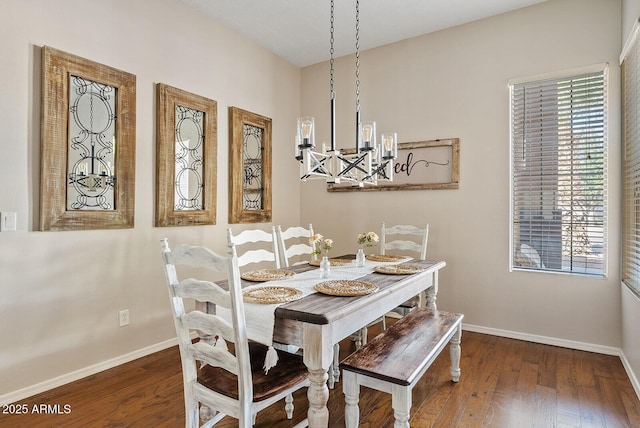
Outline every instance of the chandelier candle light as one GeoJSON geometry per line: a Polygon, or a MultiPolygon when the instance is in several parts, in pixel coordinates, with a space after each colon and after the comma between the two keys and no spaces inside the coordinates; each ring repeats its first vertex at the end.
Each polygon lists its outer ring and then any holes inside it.
{"type": "Polygon", "coordinates": [[[381,133],[381,147],[377,147],[376,136],[376,123],[372,121],[361,122],[360,115],[359,47],[359,0],[356,1],[356,131],[355,152],[351,154],[342,154],[336,147],[334,71],[334,0],[331,0],[330,43],[330,94],[331,112],[330,147],[328,148],[323,144],[321,152],[315,151],[315,123],[313,117],[300,117],[297,121],[297,131],[295,141],[295,157],[300,163],[300,179],[304,181],[316,178],[323,178],[329,183],[339,184],[343,182],[348,183],[355,187],[362,187],[366,184],[377,185],[377,181],[393,181],[393,160],[397,158],[397,134],[393,132],[381,133]]]}

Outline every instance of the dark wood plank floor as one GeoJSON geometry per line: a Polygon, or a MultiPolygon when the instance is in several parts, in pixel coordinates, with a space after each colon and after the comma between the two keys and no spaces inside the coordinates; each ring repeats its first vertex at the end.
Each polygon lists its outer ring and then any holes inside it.
{"type": "MultiPolygon", "coordinates": [[[[410,423],[413,428],[422,427],[640,427],[640,403],[618,357],[609,356],[464,331],[462,340],[461,379],[456,385],[450,381],[448,348],[443,352],[414,389],[410,423]]],[[[27,414],[15,415],[0,414],[0,427],[184,427],[181,368],[177,346],[15,403],[26,406],[27,414]],[[38,410],[49,412],[42,415],[33,411],[38,410]]],[[[363,387],[360,395],[361,427],[391,428],[393,424],[390,396],[363,387]]],[[[255,427],[290,427],[305,417],[307,404],[306,391],[300,391],[294,396],[296,408],[293,421],[286,420],[283,403],[278,403],[258,415],[255,427]]],[[[344,401],[340,382],[329,394],[330,427],[344,427],[344,401]]],[[[343,357],[353,350],[349,340],[342,342],[341,353],[343,357]]],[[[216,426],[237,427],[236,420],[228,418],[216,426]]]]}

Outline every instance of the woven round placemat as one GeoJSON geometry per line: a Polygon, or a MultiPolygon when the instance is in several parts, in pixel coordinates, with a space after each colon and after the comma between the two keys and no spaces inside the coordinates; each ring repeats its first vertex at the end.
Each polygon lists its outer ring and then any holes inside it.
{"type": "Polygon", "coordinates": [[[410,258],[406,256],[392,255],[380,255],[373,254],[365,256],[367,259],[372,261],[385,262],[395,262],[409,259],[410,258]]]}
{"type": "MultiPolygon", "coordinates": [[[[333,266],[339,267],[340,266],[344,266],[351,265],[353,261],[352,260],[342,259],[332,258],[334,259],[329,259],[330,265],[333,266]]],[[[321,260],[312,260],[308,263],[313,266],[320,266],[320,264],[321,260]]]]}
{"type": "Polygon", "coordinates": [[[378,266],[374,267],[374,271],[380,273],[386,274],[401,275],[413,274],[425,270],[423,267],[415,265],[405,264],[397,264],[395,265],[390,265],[378,266]]]}
{"type": "Polygon", "coordinates": [[[272,304],[289,302],[302,296],[302,292],[295,288],[279,286],[261,286],[263,287],[258,287],[247,289],[243,291],[243,300],[248,303],[272,304]]]}
{"type": "Polygon", "coordinates": [[[246,272],[241,274],[241,278],[249,281],[262,282],[282,279],[291,277],[296,273],[290,270],[278,269],[260,269],[255,271],[246,272]]]}
{"type": "Polygon", "coordinates": [[[352,280],[330,280],[315,285],[316,291],[325,294],[336,296],[358,296],[370,294],[376,292],[379,287],[369,282],[352,280]]]}

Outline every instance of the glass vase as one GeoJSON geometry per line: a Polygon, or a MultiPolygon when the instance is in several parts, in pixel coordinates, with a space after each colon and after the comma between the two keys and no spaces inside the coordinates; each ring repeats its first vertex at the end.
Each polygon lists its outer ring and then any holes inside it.
{"type": "Polygon", "coordinates": [[[320,274],[321,278],[328,278],[330,273],[330,262],[327,256],[323,256],[321,261],[320,264],[320,274]]]}
{"type": "Polygon", "coordinates": [[[355,263],[356,261],[356,267],[364,267],[365,263],[365,254],[362,248],[360,248],[357,253],[356,256],[355,263]]]}

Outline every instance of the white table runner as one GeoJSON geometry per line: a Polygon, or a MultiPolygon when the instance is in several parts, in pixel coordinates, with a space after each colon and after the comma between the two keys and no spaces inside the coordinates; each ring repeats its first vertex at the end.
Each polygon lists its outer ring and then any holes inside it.
{"type": "MultiPolygon", "coordinates": [[[[283,286],[295,288],[302,292],[301,298],[317,292],[314,287],[319,283],[331,280],[354,280],[372,273],[375,267],[381,265],[397,264],[399,262],[375,262],[366,260],[364,267],[355,267],[355,260],[351,265],[337,266],[331,266],[329,278],[321,278],[319,268],[299,273],[292,277],[281,280],[264,282],[259,284],[244,287],[243,290],[248,290],[252,288],[267,286],[283,286]]],[[[244,302],[247,334],[248,339],[264,344],[270,348],[265,360],[265,371],[267,371],[277,363],[277,355],[273,347],[273,334],[275,322],[275,309],[286,303],[268,304],[248,303],[244,302]]],[[[216,314],[230,321],[230,311],[225,308],[218,308],[216,314]]]]}

